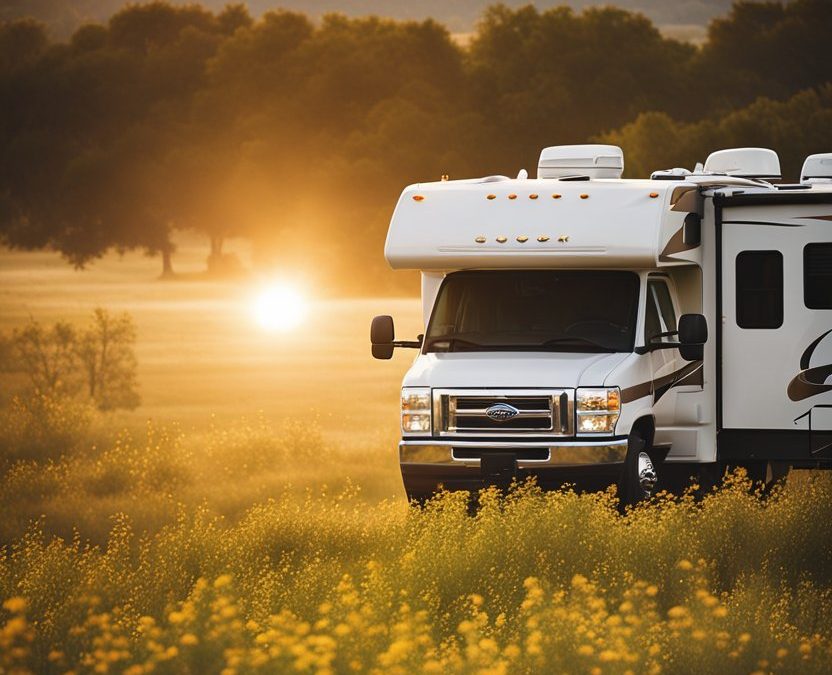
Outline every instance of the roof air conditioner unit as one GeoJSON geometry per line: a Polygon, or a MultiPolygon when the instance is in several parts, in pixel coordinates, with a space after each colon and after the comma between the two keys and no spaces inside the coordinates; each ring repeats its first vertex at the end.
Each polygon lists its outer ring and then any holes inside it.
{"type": "Polygon", "coordinates": [[[704,173],[719,174],[745,178],[768,179],[781,179],[781,174],[779,158],[776,152],[770,149],[762,148],[732,148],[714,152],[709,155],[704,166],[704,173]]]}
{"type": "Polygon", "coordinates": [[[619,146],[605,145],[568,145],[547,147],[542,150],[538,165],[538,178],[545,179],[556,179],[571,176],[585,176],[591,178],[611,178],[616,179],[621,177],[624,165],[623,152],[619,146]]]}
{"type": "Polygon", "coordinates": [[[819,154],[813,154],[807,157],[801,170],[800,179],[801,183],[824,182],[832,182],[832,153],[821,153],[819,154]]]}

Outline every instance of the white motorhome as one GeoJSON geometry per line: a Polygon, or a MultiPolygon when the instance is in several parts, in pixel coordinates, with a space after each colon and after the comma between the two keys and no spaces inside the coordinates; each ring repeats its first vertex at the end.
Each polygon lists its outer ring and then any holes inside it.
{"type": "Polygon", "coordinates": [[[623,152],[613,145],[554,146],[541,151],[537,178],[497,176],[411,185],[402,192],[389,228],[384,254],[392,268],[421,270],[424,334],[413,341],[396,341],[391,316],[375,317],[371,329],[372,355],[389,359],[397,346],[420,350],[402,383],[400,463],[407,496],[422,499],[440,488],[470,490],[534,476],[542,487],[617,482],[623,502],[635,502],[655,489],[694,476],[707,483],[717,480],[727,465],[742,465],[758,480],[772,480],[793,467],[832,468],[832,153],[808,157],[799,184],[780,184],[779,158],[773,151],[756,147],[713,152],[702,167],[655,172],[648,180],[622,180],[623,152]]]}

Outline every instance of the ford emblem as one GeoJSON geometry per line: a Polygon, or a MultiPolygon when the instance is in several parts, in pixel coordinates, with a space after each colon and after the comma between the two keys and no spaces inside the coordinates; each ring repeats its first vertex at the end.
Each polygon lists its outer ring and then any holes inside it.
{"type": "Polygon", "coordinates": [[[486,409],[485,414],[488,418],[498,422],[503,422],[511,419],[518,415],[520,411],[516,408],[506,403],[497,403],[486,409]]]}

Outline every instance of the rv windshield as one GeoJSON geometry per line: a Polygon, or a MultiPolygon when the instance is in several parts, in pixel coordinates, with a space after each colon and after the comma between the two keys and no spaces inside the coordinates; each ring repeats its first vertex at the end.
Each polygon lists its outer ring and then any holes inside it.
{"type": "Polygon", "coordinates": [[[626,352],[633,350],[640,278],[632,272],[590,270],[461,271],[448,275],[440,288],[425,339],[424,352],[499,351],[626,352]]]}

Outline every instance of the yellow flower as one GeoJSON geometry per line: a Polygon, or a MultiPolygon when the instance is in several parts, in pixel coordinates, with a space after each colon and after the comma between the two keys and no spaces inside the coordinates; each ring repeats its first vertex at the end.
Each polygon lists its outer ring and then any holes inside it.
{"type": "Polygon", "coordinates": [[[192,646],[198,644],[199,641],[195,634],[189,633],[185,633],[180,639],[180,643],[185,646],[192,646]]]}
{"type": "Polygon", "coordinates": [[[688,571],[693,569],[693,565],[690,561],[686,559],[681,559],[677,564],[677,568],[684,571],[688,571]]]}
{"type": "Polygon", "coordinates": [[[741,644],[745,644],[751,641],[751,637],[750,633],[745,632],[741,634],[740,634],[738,638],[738,639],[741,644]]]}
{"type": "Polygon", "coordinates": [[[594,649],[591,645],[583,644],[578,647],[577,653],[583,656],[590,656],[594,653],[594,649]]]}
{"type": "Polygon", "coordinates": [[[718,606],[713,609],[712,613],[714,617],[720,618],[724,618],[728,613],[728,609],[724,606],[718,606]]]}
{"type": "Polygon", "coordinates": [[[677,619],[683,618],[687,615],[688,611],[686,607],[677,605],[673,607],[668,610],[668,615],[670,618],[677,619]]]}
{"type": "Polygon", "coordinates": [[[652,597],[656,596],[658,592],[658,587],[654,585],[650,585],[646,588],[645,592],[647,596],[652,597]]]}
{"type": "Polygon", "coordinates": [[[491,638],[482,638],[479,642],[479,648],[486,652],[492,653],[496,653],[499,649],[499,648],[495,640],[491,638]]]}
{"type": "Polygon", "coordinates": [[[786,657],[789,653],[788,649],[781,647],[776,651],[776,655],[778,659],[782,659],[786,657]]]}
{"type": "Polygon", "coordinates": [[[579,574],[576,574],[572,577],[571,584],[574,588],[580,588],[584,587],[588,583],[588,579],[583,575],[579,574]]]}
{"type": "Polygon", "coordinates": [[[521,649],[517,645],[513,644],[508,644],[503,651],[503,653],[507,658],[512,659],[517,658],[521,653],[521,649]]]}
{"type": "Polygon", "coordinates": [[[213,584],[214,588],[220,589],[227,586],[231,583],[232,579],[231,575],[225,574],[216,578],[213,584]]]}
{"type": "Polygon", "coordinates": [[[22,613],[27,608],[27,602],[24,597],[16,596],[10,598],[3,602],[3,608],[12,613],[22,613]]]}

